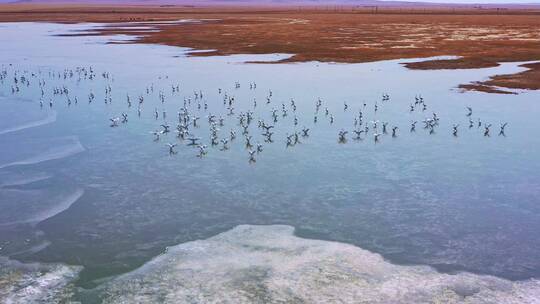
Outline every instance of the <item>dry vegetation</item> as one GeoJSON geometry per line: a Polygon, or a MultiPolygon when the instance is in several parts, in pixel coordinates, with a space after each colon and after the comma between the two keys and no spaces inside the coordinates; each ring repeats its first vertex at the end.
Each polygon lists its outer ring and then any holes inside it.
{"type": "MultiPolygon", "coordinates": [[[[441,8],[429,10],[409,8],[379,10],[375,15],[372,8],[332,10],[321,8],[298,9],[292,8],[220,8],[214,7],[200,8],[178,7],[88,7],[32,6],[16,5],[0,7],[0,21],[104,22],[113,23],[99,30],[99,34],[133,34],[141,36],[134,42],[153,43],[189,47],[199,50],[215,50],[207,52],[196,52],[191,55],[200,56],[239,54],[289,53],[294,55],[289,61],[365,62],[378,60],[449,55],[462,56],[455,60],[437,60],[405,64],[410,69],[451,69],[493,67],[500,62],[531,61],[540,60],[540,13],[528,10],[517,11],[471,10],[452,10],[441,8]],[[144,21],[155,30],[140,29],[141,24],[128,24],[132,21],[144,21]],[[203,22],[170,23],[162,22],[181,19],[195,19],[203,22]]],[[[486,81],[462,85],[462,89],[499,93],[507,92],[501,88],[524,89],[540,89],[540,64],[528,64],[529,71],[511,75],[497,75],[486,81]]]]}

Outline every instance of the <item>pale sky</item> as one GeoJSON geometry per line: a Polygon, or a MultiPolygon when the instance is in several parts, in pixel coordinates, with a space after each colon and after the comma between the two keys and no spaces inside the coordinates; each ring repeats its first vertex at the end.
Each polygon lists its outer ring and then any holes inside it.
{"type": "MultiPolygon", "coordinates": [[[[397,0],[399,1],[420,2],[443,3],[453,3],[460,4],[458,3],[477,4],[475,3],[482,4],[503,4],[501,3],[508,4],[536,4],[540,5],[540,0],[397,0]]],[[[54,0],[34,0],[30,2],[54,2],[54,0]]],[[[92,2],[92,0],[72,0],[70,2],[92,2]]],[[[1,3],[15,2],[17,0],[0,0],[0,4],[1,3]]],[[[121,3],[121,0],[109,0],[109,2],[117,2],[121,3]]],[[[59,0],[59,1],[64,2],[69,2],[70,0],[59,0]]],[[[98,0],[95,2],[103,2],[108,0],[98,0]]],[[[351,0],[347,2],[352,3],[351,0]]],[[[183,0],[179,0],[180,3],[183,0]]],[[[257,2],[257,0],[252,1],[257,2]]],[[[357,1],[361,2],[362,0],[357,1]]],[[[392,0],[385,0],[390,1],[392,0]]]]}
{"type": "Polygon", "coordinates": [[[503,3],[507,4],[511,3],[518,4],[524,4],[522,3],[531,4],[540,4],[540,0],[409,0],[407,1],[416,2],[421,2],[442,3],[478,3],[495,4],[499,4],[503,3]]]}

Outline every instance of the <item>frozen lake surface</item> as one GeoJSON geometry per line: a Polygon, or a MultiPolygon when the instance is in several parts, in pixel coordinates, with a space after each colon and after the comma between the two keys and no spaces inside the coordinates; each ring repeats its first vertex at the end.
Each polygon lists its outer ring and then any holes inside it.
{"type": "Polygon", "coordinates": [[[0,191],[0,299],[7,303],[50,302],[72,299],[88,302],[212,302],[220,299],[227,303],[333,302],[420,303],[439,301],[451,303],[538,303],[540,299],[540,153],[540,94],[532,91],[510,96],[458,91],[456,85],[521,69],[510,62],[495,68],[471,70],[413,71],[402,67],[402,60],[357,64],[305,63],[283,64],[253,64],[249,61],[272,61],[288,57],[284,54],[214,57],[185,57],[186,49],[154,45],[106,43],[130,37],[63,37],[58,35],[104,25],[73,25],[14,23],[0,25],[0,191]],[[198,158],[198,149],[177,138],[178,113],[183,106],[189,114],[189,134],[200,137],[208,153],[198,158]],[[222,143],[211,145],[210,115],[215,115],[217,141],[229,139],[225,150],[222,143]],[[272,126],[272,143],[263,134],[259,121],[272,126]],[[439,119],[434,128],[424,128],[423,120],[433,118],[434,111],[439,119]],[[161,133],[157,142],[151,132],[163,129],[162,124],[170,125],[171,133],[161,133]],[[112,128],[110,119],[124,113],[128,119],[112,128]],[[254,146],[247,149],[242,120],[254,146]],[[257,142],[263,147],[250,162],[249,149],[255,151],[257,142]],[[287,136],[299,132],[298,141],[287,145],[287,136]],[[349,131],[344,142],[338,141],[339,130],[349,131]],[[352,130],[363,130],[370,129],[357,140],[352,130]],[[414,105],[416,97],[422,96],[426,106],[414,105]],[[508,123],[504,136],[499,134],[500,123],[508,123]],[[492,124],[489,136],[484,136],[485,124],[492,124]],[[415,132],[410,132],[411,121],[418,121],[415,132]],[[172,155],[166,143],[177,143],[172,155]],[[452,135],[453,125],[459,124],[457,136],[452,135]],[[309,137],[302,136],[303,128],[309,128],[309,137]],[[230,141],[230,131],[236,131],[236,138],[230,141]],[[195,127],[191,118],[200,117],[195,127]],[[377,143],[373,133],[381,133],[377,143]],[[381,128],[387,122],[387,135],[381,128]]]}

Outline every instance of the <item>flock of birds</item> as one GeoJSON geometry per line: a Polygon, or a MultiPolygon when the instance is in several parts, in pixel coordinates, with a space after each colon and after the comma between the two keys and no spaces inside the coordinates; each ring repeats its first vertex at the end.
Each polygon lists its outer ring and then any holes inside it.
{"type": "MultiPolygon", "coordinates": [[[[16,95],[30,89],[38,89],[40,107],[55,107],[57,103],[64,103],[68,106],[79,103],[80,83],[84,81],[92,81],[101,78],[99,84],[103,84],[103,103],[108,104],[119,102],[125,102],[125,110],[109,118],[109,126],[115,128],[128,123],[132,109],[136,107],[137,118],[142,116],[147,103],[154,102],[152,116],[159,124],[157,129],[149,131],[156,143],[169,133],[175,133],[178,140],[166,143],[166,148],[171,155],[177,154],[178,145],[183,142],[197,151],[196,155],[201,158],[208,154],[209,146],[216,147],[221,151],[227,150],[234,141],[240,140],[247,150],[249,162],[255,162],[257,155],[263,152],[264,147],[262,141],[266,144],[274,143],[274,132],[279,126],[292,127],[292,131],[286,134],[284,141],[287,147],[295,146],[310,135],[311,128],[317,126],[320,118],[326,120],[330,124],[334,124],[336,118],[320,97],[314,101],[311,127],[299,126],[300,117],[307,117],[298,113],[297,102],[293,98],[286,102],[279,102],[274,96],[272,90],[268,90],[263,101],[259,103],[255,97],[247,108],[242,110],[234,95],[218,87],[217,91],[222,107],[216,114],[211,113],[204,91],[199,90],[182,97],[179,84],[168,84],[168,89],[157,89],[152,83],[135,97],[127,93],[124,101],[116,101],[118,97],[113,97],[114,77],[106,71],[98,75],[92,67],[80,67],[58,71],[45,71],[39,70],[35,72],[15,68],[11,65],[2,65],[0,72],[0,84],[16,95]],[[171,120],[164,104],[181,101],[175,114],[171,120]],[[206,140],[200,136],[202,125],[207,125],[209,136],[206,140]],[[78,86],[77,93],[69,86],[74,82],[78,86]],[[171,95],[174,101],[167,101],[171,95]],[[170,89],[170,95],[164,92],[170,89]],[[158,106],[164,109],[158,112],[158,106]],[[258,135],[259,140],[254,139],[258,135]]],[[[350,130],[342,129],[337,132],[337,142],[346,143],[349,136],[358,141],[371,137],[376,144],[387,134],[397,138],[400,127],[375,119],[367,121],[365,117],[368,112],[374,115],[381,110],[382,105],[391,102],[390,94],[384,93],[379,100],[370,105],[364,102],[357,111],[352,111],[348,103],[343,102],[343,112],[353,112],[350,130]]],[[[415,132],[419,123],[430,134],[434,134],[438,128],[440,119],[436,112],[428,111],[428,106],[422,95],[417,95],[409,106],[409,112],[421,112],[425,118],[421,120],[412,120],[408,128],[410,132],[415,132]]],[[[468,120],[468,128],[482,128],[484,137],[490,137],[492,124],[483,122],[480,118],[473,119],[473,109],[467,106],[464,114],[468,120]]],[[[96,103],[98,98],[91,88],[85,98],[88,104],[96,103]]],[[[450,133],[455,137],[459,136],[460,124],[453,124],[450,133]]],[[[500,123],[498,136],[504,136],[508,123],[500,123]]],[[[257,83],[249,82],[249,90],[257,91],[257,83]]],[[[234,82],[234,91],[242,88],[241,82],[234,82]]],[[[168,76],[158,77],[161,82],[168,80],[168,76]]],[[[211,105],[216,106],[217,101],[211,105]]]]}

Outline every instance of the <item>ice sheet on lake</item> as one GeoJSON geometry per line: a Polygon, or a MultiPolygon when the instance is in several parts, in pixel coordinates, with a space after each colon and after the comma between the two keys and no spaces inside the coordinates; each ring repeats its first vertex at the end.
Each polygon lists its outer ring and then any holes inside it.
{"type": "Polygon", "coordinates": [[[58,214],[66,210],[80,198],[84,193],[84,189],[76,189],[69,192],[64,190],[60,193],[44,190],[29,190],[5,189],[0,191],[0,208],[7,212],[0,214],[0,226],[6,226],[20,224],[33,224],[41,222],[58,214]]]}
{"type": "Polygon", "coordinates": [[[442,274],[427,266],[398,266],[385,261],[380,255],[343,243],[298,238],[293,235],[293,228],[289,226],[253,226],[243,225],[209,239],[186,243],[175,246],[138,269],[114,280],[105,288],[106,303],[333,303],[538,303],[540,296],[540,282],[535,280],[514,282],[490,276],[482,276],[469,273],[442,274]]]}
{"type": "MultiPolygon", "coordinates": [[[[30,155],[21,160],[13,160],[14,157],[19,157],[20,155],[24,155],[21,151],[17,150],[20,153],[10,155],[6,152],[5,158],[8,159],[6,163],[0,165],[0,169],[6,168],[19,165],[30,165],[52,160],[59,159],[83,152],[85,150],[76,136],[68,136],[63,138],[49,139],[38,143],[46,146],[42,147],[29,147],[23,152],[30,153],[39,152],[39,155],[30,155]]],[[[32,141],[32,143],[37,145],[38,141],[32,141]]],[[[0,152],[0,160],[4,157],[0,152]]]]}
{"type": "Polygon", "coordinates": [[[53,205],[49,208],[40,212],[39,212],[29,219],[30,222],[40,222],[52,217],[68,209],[74,203],[81,198],[84,193],[84,189],[76,189],[74,192],[68,195],[64,198],[58,201],[58,203],[53,205]]]}
{"type": "Polygon", "coordinates": [[[18,96],[0,97],[0,103],[2,106],[2,111],[0,111],[0,135],[2,135],[48,124],[55,122],[57,118],[57,114],[55,110],[46,108],[47,109],[39,108],[37,101],[18,96]]]}
{"type": "Polygon", "coordinates": [[[55,122],[57,118],[56,112],[54,111],[50,111],[45,118],[38,120],[30,122],[24,123],[23,124],[9,127],[0,130],[0,135],[9,133],[19,131],[26,129],[40,126],[55,122]]]}
{"type": "Polygon", "coordinates": [[[57,264],[41,264],[37,263],[27,264],[8,259],[4,257],[0,257],[0,303],[4,304],[27,303],[64,303],[71,297],[72,291],[71,283],[75,280],[82,267],[57,264]]]}
{"type": "Polygon", "coordinates": [[[4,174],[0,173],[0,178],[2,179],[0,182],[0,188],[9,187],[14,187],[21,186],[45,180],[51,177],[48,173],[41,172],[25,175],[18,172],[10,172],[4,174]]]}

